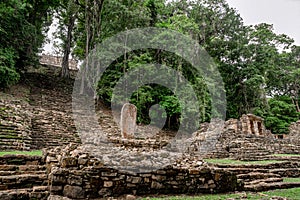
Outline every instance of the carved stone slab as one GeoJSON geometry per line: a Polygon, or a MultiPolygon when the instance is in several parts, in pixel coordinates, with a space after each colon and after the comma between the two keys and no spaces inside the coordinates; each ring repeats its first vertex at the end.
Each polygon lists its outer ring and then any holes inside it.
{"type": "Polygon", "coordinates": [[[137,109],[135,105],[128,103],[127,103],[123,105],[121,112],[121,117],[120,121],[121,129],[121,133],[123,138],[127,138],[127,139],[135,137],[134,136],[134,134],[136,129],[136,125],[137,109]]]}

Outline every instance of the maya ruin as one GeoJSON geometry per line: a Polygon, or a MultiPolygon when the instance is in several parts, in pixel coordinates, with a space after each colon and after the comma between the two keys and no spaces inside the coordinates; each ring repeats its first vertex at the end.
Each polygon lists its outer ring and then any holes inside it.
{"type": "Polygon", "coordinates": [[[286,0],[130,0],[0,0],[0,200],[208,200],[300,200],[300,52],[299,15],[300,1],[286,0]]]}
{"type": "MultiPolygon", "coordinates": [[[[43,149],[43,156],[8,155],[1,157],[1,188],[0,195],[1,199],[80,199],[117,198],[135,198],[139,196],[162,194],[205,194],[241,191],[251,191],[255,192],[281,188],[287,188],[300,187],[300,182],[283,182],[284,178],[294,178],[300,176],[298,154],[300,149],[299,132],[300,127],[299,123],[293,123],[290,127],[290,134],[278,138],[265,128],[263,119],[252,114],[243,115],[240,119],[231,119],[227,121],[213,121],[209,124],[204,122],[198,131],[193,133],[191,145],[188,151],[183,156],[164,168],[146,172],[131,172],[116,169],[104,164],[106,159],[91,155],[82,145],[71,116],[71,106],[68,93],[58,88],[53,82],[56,67],[47,67],[47,78],[35,71],[32,76],[44,82],[45,88],[38,88],[39,81],[31,80],[36,85],[32,85],[27,97],[30,98],[30,103],[23,101],[24,97],[16,97],[15,99],[1,98],[1,150],[26,150],[43,149]],[[277,160],[266,164],[225,164],[211,163],[205,159],[225,159],[223,158],[244,161],[260,161],[277,160]],[[55,99],[52,92],[56,94],[55,99]]],[[[164,134],[161,138],[158,134],[148,138],[139,138],[135,136],[135,131],[136,106],[128,104],[123,107],[121,115],[130,116],[131,120],[121,121],[122,129],[115,123],[109,111],[98,111],[99,123],[103,125],[110,142],[114,144],[117,152],[113,155],[120,165],[130,166],[130,163],[136,162],[135,158],[124,155],[124,147],[128,151],[151,152],[161,149],[168,144],[173,135],[164,134]],[[126,135],[121,130],[126,131],[126,135]]],[[[158,154],[153,159],[163,160],[164,154],[158,154]]],[[[142,166],[148,164],[139,159],[138,163],[142,166]]],[[[67,87],[70,83],[63,83],[67,87]]],[[[29,88],[19,88],[25,90],[29,88]]]]}

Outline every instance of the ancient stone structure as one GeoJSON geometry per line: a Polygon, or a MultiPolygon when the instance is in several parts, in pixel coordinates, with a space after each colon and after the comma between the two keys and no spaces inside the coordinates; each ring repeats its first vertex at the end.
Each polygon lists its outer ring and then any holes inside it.
{"type": "Polygon", "coordinates": [[[299,121],[292,123],[289,128],[289,134],[285,137],[288,138],[295,140],[300,140],[300,119],[299,121]]]}
{"type": "Polygon", "coordinates": [[[121,125],[121,133],[123,138],[133,138],[136,129],[136,125],[137,109],[135,105],[128,103],[127,103],[123,105],[121,112],[120,127],[121,125]]]}
{"type": "Polygon", "coordinates": [[[251,114],[243,115],[240,120],[235,119],[231,119],[225,122],[224,123],[224,127],[219,134],[214,131],[212,132],[207,129],[209,124],[203,124],[207,127],[202,127],[200,132],[198,131],[195,135],[193,146],[194,150],[206,158],[230,158],[242,160],[264,160],[273,154],[296,154],[300,153],[300,141],[298,136],[297,138],[298,129],[297,123],[295,123],[290,127],[291,135],[279,139],[273,135],[270,131],[266,130],[263,123],[263,119],[251,114]],[[214,147],[210,145],[214,143],[214,147]]]}
{"type": "MultiPolygon", "coordinates": [[[[275,189],[280,189],[298,187],[300,186],[300,182],[284,182],[283,179],[285,177],[299,177],[300,173],[299,165],[300,167],[299,157],[292,161],[293,157],[287,158],[282,158],[282,162],[266,164],[213,164],[213,166],[218,168],[225,169],[231,172],[237,176],[239,182],[243,182],[244,186],[242,190],[247,191],[252,191],[256,192],[259,191],[263,191],[275,189]]],[[[269,159],[275,159],[270,157],[269,159]]]]}
{"type": "Polygon", "coordinates": [[[240,118],[242,133],[247,134],[253,134],[259,136],[266,136],[271,134],[270,131],[267,131],[264,125],[264,120],[260,117],[256,116],[252,114],[248,114],[246,115],[242,115],[242,117],[240,118]]]}
{"type": "Polygon", "coordinates": [[[31,127],[31,120],[32,114],[26,110],[30,107],[25,104],[25,105],[20,102],[16,101],[12,103],[4,100],[0,99],[0,140],[1,138],[0,146],[0,150],[6,150],[4,151],[13,150],[28,150],[32,148],[32,142],[31,138],[32,134],[31,127]]]}
{"type": "MultiPolygon", "coordinates": [[[[50,74],[44,75],[37,73],[30,73],[26,80],[31,83],[30,86],[19,87],[16,96],[0,92],[0,150],[24,150],[41,149],[47,147],[52,147],[65,145],[71,142],[81,142],[79,136],[77,135],[75,126],[71,115],[72,109],[71,104],[72,100],[71,96],[72,90],[67,88],[72,88],[72,82],[67,83],[62,81],[57,77],[51,76],[52,70],[50,74]]],[[[14,90],[12,87],[12,93],[14,90]]]]}
{"type": "Polygon", "coordinates": [[[166,157],[176,155],[178,153],[164,151],[158,152],[168,145],[174,134],[165,132],[146,138],[134,138],[136,122],[136,109],[132,104],[125,105],[122,112],[123,139],[117,125],[113,120],[110,112],[99,111],[97,115],[107,140],[98,142],[93,138],[88,142],[90,146],[94,145],[99,156],[92,155],[84,146],[79,146],[80,140],[77,135],[71,115],[71,103],[72,83],[60,85],[59,79],[50,74],[43,75],[32,73],[27,79],[31,84],[28,97],[30,101],[26,103],[13,98],[13,102],[0,98],[0,130],[1,142],[3,149],[13,148],[24,150],[46,147],[53,148],[45,151],[43,157],[16,156],[0,157],[0,199],[46,199],[51,194],[49,199],[89,199],[125,195],[174,194],[192,194],[226,192],[238,190],[260,191],[270,189],[300,187],[300,183],[283,183],[283,177],[299,177],[300,171],[299,156],[286,157],[282,156],[275,158],[275,154],[295,154],[300,153],[299,130],[299,121],[291,126],[291,136],[279,140],[271,135],[265,128],[262,119],[251,114],[245,115],[240,119],[232,119],[227,121],[215,120],[210,124],[206,123],[202,124],[199,131],[193,134],[191,138],[191,147],[179,157],[170,162],[166,157]],[[210,164],[204,162],[203,157],[220,158],[230,158],[242,160],[280,160],[285,162],[266,165],[232,165],[210,164]],[[144,153],[144,157],[154,154],[150,162],[154,167],[160,162],[169,164],[164,167],[145,172],[141,171],[127,172],[124,168],[135,166],[140,169],[149,160],[135,159],[126,152],[144,153]],[[112,144],[110,149],[101,149],[101,142],[112,144]],[[61,147],[72,142],[77,144],[61,147]],[[111,157],[117,157],[118,158],[112,161],[111,157]],[[111,158],[104,153],[110,153],[111,158]]]}
{"type": "Polygon", "coordinates": [[[161,194],[187,194],[212,193],[234,191],[238,189],[237,177],[231,173],[221,169],[215,169],[206,165],[201,159],[197,158],[187,157],[162,169],[144,173],[130,173],[118,170],[104,165],[101,160],[91,156],[87,153],[82,151],[80,147],[70,145],[63,149],[57,148],[48,152],[46,156],[46,164],[49,175],[49,187],[51,195],[58,195],[67,197],[73,199],[87,199],[100,198],[112,196],[118,196],[126,194],[138,195],[161,194]]]}
{"type": "Polygon", "coordinates": [[[239,120],[237,119],[231,119],[225,122],[225,126],[224,129],[227,130],[234,130],[234,132],[240,132],[246,135],[249,134],[253,134],[257,136],[264,136],[268,137],[272,136],[271,132],[265,128],[264,123],[264,119],[260,117],[256,116],[252,114],[248,114],[246,115],[244,114],[239,120]]]}
{"type": "Polygon", "coordinates": [[[0,167],[1,171],[0,178],[0,200],[13,199],[34,199],[45,200],[49,197],[48,187],[48,183],[44,159],[40,156],[13,155],[6,155],[0,157],[0,167]]]}
{"type": "MultiPolygon", "coordinates": [[[[52,66],[61,67],[62,61],[63,56],[62,58],[61,56],[47,55],[44,54],[40,56],[40,63],[44,65],[48,65],[52,66]]],[[[69,68],[72,70],[78,70],[78,62],[76,60],[72,59],[70,59],[69,62],[69,68]]]]}

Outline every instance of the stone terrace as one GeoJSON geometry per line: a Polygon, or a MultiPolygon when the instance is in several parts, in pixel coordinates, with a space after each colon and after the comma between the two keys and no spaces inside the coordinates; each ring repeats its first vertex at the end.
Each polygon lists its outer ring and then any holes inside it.
{"type": "Polygon", "coordinates": [[[264,127],[262,119],[251,114],[242,116],[240,120],[232,119],[224,122],[224,128],[219,131],[207,131],[208,125],[203,124],[202,131],[198,131],[195,135],[195,145],[197,150],[203,154],[203,157],[210,158],[231,158],[241,160],[263,160],[268,158],[268,155],[275,154],[300,154],[300,137],[295,136],[296,133],[283,139],[279,139],[275,137],[264,127]]]}
{"type": "Polygon", "coordinates": [[[48,152],[46,160],[47,160],[48,178],[50,183],[49,187],[51,195],[57,195],[67,197],[73,199],[81,199],[86,198],[90,199],[124,195],[125,194],[139,195],[160,194],[187,194],[210,193],[235,191],[239,186],[237,181],[237,177],[230,172],[222,169],[209,168],[201,159],[189,157],[178,161],[172,165],[166,166],[165,168],[149,172],[141,173],[131,173],[124,171],[117,170],[105,165],[102,160],[89,155],[79,147],[69,145],[63,149],[57,148],[48,152]]]}
{"type": "Polygon", "coordinates": [[[64,81],[55,75],[57,68],[50,67],[48,68],[42,68],[43,72],[29,72],[23,81],[18,87],[22,90],[15,92],[13,87],[10,92],[14,94],[1,93],[0,102],[0,136],[1,140],[0,145],[0,150],[25,150],[40,149],[47,147],[63,146],[72,142],[80,143],[80,139],[77,134],[75,126],[72,117],[71,103],[72,85],[73,81],[64,81]]]}
{"type": "MultiPolygon", "coordinates": [[[[28,73],[23,83],[27,93],[20,98],[0,98],[0,134],[2,150],[27,150],[48,147],[48,151],[44,153],[44,158],[23,156],[7,156],[0,159],[0,195],[1,199],[44,199],[50,194],[52,199],[66,197],[73,199],[80,198],[86,198],[91,199],[128,194],[137,195],[185,193],[190,194],[218,192],[226,192],[240,190],[259,191],[278,188],[300,187],[299,183],[282,183],[283,177],[299,177],[299,157],[278,157],[274,158],[273,154],[283,153],[294,154],[299,153],[300,148],[299,133],[299,123],[295,123],[291,128],[292,134],[282,139],[275,138],[263,125],[263,119],[250,114],[242,116],[240,120],[234,119],[224,122],[216,120],[212,122],[210,126],[203,124],[198,132],[194,133],[191,139],[191,145],[182,157],[176,159],[163,168],[149,172],[138,172],[132,173],[121,170],[123,166],[132,164],[142,167],[144,163],[131,160],[124,152],[150,153],[167,146],[170,141],[174,136],[174,132],[161,131],[154,135],[142,137],[124,138],[108,110],[102,109],[98,112],[98,120],[109,142],[111,142],[115,151],[113,162],[117,161],[117,168],[113,168],[106,162],[112,160],[100,155],[106,150],[101,148],[101,142],[97,141],[97,135],[92,138],[82,138],[86,146],[77,146],[81,141],[77,134],[72,117],[71,103],[72,81],[63,81],[57,77],[57,68],[42,68],[40,72],[32,71],[28,73]],[[231,158],[241,160],[282,160],[283,164],[261,165],[212,165],[205,163],[202,158],[231,158]],[[97,147],[99,157],[95,157],[87,152],[85,147],[93,147],[93,145],[97,147]]],[[[165,158],[166,153],[156,154],[157,160],[153,160],[154,165],[165,158]]]]}
{"type": "Polygon", "coordinates": [[[14,155],[7,155],[0,158],[0,199],[4,200],[19,199],[35,199],[46,200],[49,195],[48,188],[48,183],[45,164],[42,157],[36,156],[14,155]]]}

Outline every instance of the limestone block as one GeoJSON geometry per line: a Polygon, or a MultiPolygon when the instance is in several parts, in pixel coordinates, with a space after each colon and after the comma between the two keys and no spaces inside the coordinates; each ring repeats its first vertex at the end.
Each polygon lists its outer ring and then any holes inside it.
{"type": "Polygon", "coordinates": [[[64,167],[75,167],[77,164],[77,159],[73,157],[63,157],[61,162],[61,166],[64,167]]]}
{"type": "Polygon", "coordinates": [[[136,128],[136,124],[137,110],[136,106],[132,104],[127,103],[123,105],[121,112],[121,133],[123,138],[128,138],[126,139],[133,138],[134,136],[134,135],[136,128]]]}
{"type": "Polygon", "coordinates": [[[64,196],[69,197],[67,198],[78,199],[83,198],[85,197],[85,193],[82,187],[78,186],[74,186],[66,185],[64,188],[63,192],[64,196]]]}

